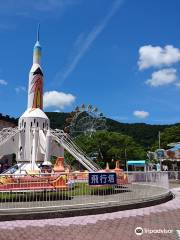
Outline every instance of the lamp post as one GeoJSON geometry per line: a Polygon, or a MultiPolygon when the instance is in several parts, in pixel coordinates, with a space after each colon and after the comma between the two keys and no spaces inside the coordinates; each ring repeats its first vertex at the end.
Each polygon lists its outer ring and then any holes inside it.
{"type": "MultiPolygon", "coordinates": [[[[159,130],[158,135],[159,149],[161,149],[161,134],[159,130]]],[[[162,169],[162,160],[160,155],[159,159],[160,165],[160,172],[162,169]]]]}
{"type": "Polygon", "coordinates": [[[127,151],[126,147],[124,152],[125,156],[125,161],[126,171],[128,171],[127,158],[127,151]]]}
{"type": "Polygon", "coordinates": [[[159,149],[161,149],[161,134],[159,130],[158,135],[159,145],[159,149]]]}

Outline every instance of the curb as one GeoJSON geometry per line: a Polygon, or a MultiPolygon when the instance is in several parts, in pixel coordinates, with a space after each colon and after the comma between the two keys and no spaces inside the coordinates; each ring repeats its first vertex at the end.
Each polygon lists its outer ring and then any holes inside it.
{"type": "Polygon", "coordinates": [[[37,209],[31,209],[33,210],[25,209],[17,209],[16,212],[10,212],[9,208],[7,211],[5,209],[4,211],[0,210],[0,221],[26,220],[32,220],[45,219],[58,218],[73,217],[78,216],[93,215],[121,211],[148,207],[161,204],[171,200],[175,197],[173,193],[170,191],[166,194],[161,196],[154,199],[147,199],[143,201],[139,202],[140,201],[127,204],[114,204],[110,203],[103,206],[94,206],[82,208],[66,209],[64,210],[56,208],[56,209],[48,207],[49,208],[37,209]]]}

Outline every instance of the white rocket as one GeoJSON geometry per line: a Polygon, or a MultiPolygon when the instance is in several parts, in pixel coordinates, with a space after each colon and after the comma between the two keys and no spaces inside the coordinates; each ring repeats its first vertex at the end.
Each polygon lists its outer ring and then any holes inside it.
{"type": "Polygon", "coordinates": [[[18,156],[18,162],[22,161],[29,163],[27,168],[33,171],[38,170],[37,163],[49,164],[50,159],[52,152],[52,147],[55,156],[64,156],[64,149],[55,143],[51,137],[50,132],[50,121],[46,115],[43,111],[43,74],[42,69],[40,65],[41,55],[41,47],[39,41],[39,27],[38,25],[37,36],[37,40],[34,47],[33,54],[33,64],[30,71],[29,75],[28,96],[28,102],[27,109],[24,114],[20,117],[18,125],[19,129],[21,132],[19,144],[19,148],[20,150],[18,156]]]}
{"type": "Polygon", "coordinates": [[[38,163],[49,164],[50,159],[51,155],[58,156],[64,156],[64,149],[52,139],[50,132],[50,122],[47,116],[43,111],[43,74],[42,69],[40,65],[41,55],[41,47],[39,41],[39,28],[38,26],[37,35],[37,40],[34,46],[33,55],[33,64],[29,73],[28,98],[28,102],[27,109],[24,113],[19,119],[18,124],[18,130],[19,134],[17,134],[8,139],[4,144],[0,146],[0,151],[2,155],[12,153],[16,153],[16,159],[18,163],[23,163],[23,170],[30,171],[40,171],[37,165],[38,163]]]}

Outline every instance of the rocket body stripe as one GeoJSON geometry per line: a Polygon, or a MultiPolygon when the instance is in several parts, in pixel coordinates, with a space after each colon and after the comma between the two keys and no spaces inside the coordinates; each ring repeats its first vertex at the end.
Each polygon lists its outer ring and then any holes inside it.
{"type": "Polygon", "coordinates": [[[43,75],[42,70],[40,65],[41,55],[41,47],[39,42],[38,39],[34,47],[33,54],[33,64],[29,74],[29,78],[28,97],[28,109],[30,109],[39,108],[43,110],[43,75]]]}

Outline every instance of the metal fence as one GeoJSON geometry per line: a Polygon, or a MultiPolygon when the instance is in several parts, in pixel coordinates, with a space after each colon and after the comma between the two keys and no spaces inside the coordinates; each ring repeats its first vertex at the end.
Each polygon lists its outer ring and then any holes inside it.
{"type": "Polygon", "coordinates": [[[113,185],[95,186],[90,186],[88,183],[88,173],[61,173],[60,175],[54,174],[45,174],[28,176],[22,175],[0,175],[0,212],[8,210],[12,212],[21,209],[27,209],[25,210],[56,208],[64,210],[69,209],[85,208],[93,206],[97,206],[126,204],[136,202],[141,202],[150,199],[155,199],[167,194],[169,193],[168,172],[125,172],[118,175],[117,184],[113,185]],[[122,180],[126,178],[126,182],[122,180]]]}
{"type": "Polygon", "coordinates": [[[167,174],[168,172],[168,177],[170,181],[177,180],[179,180],[180,182],[180,171],[168,171],[167,174]]]}

